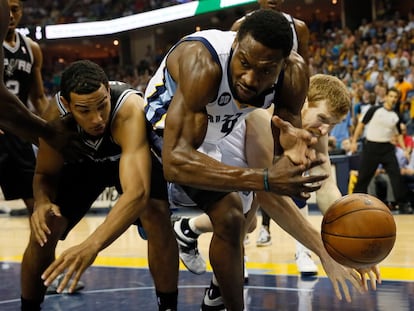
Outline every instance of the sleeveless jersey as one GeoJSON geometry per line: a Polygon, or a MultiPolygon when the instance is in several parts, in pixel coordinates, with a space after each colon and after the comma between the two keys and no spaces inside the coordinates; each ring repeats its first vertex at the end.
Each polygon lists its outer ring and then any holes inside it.
{"type": "Polygon", "coordinates": [[[177,83],[173,80],[166,67],[166,60],[170,52],[179,44],[184,41],[198,41],[204,44],[211,54],[213,59],[220,65],[222,72],[222,79],[218,90],[216,99],[208,104],[206,108],[208,116],[208,127],[204,142],[215,144],[221,139],[230,133],[235,127],[239,123],[245,118],[248,113],[257,108],[268,108],[274,100],[275,92],[275,86],[264,94],[259,105],[252,106],[247,104],[240,103],[235,99],[232,91],[229,70],[229,65],[232,53],[231,47],[237,33],[229,31],[207,30],[194,33],[184,38],[174,46],[163,60],[160,66],[148,85],[145,93],[146,105],[145,110],[147,120],[157,129],[163,129],[167,111],[177,87],[177,83]]]}
{"type": "Polygon", "coordinates": [[[292,51],[298,52],[299,41],[298,43],[298,37],[294,21],[294,18],[290,15],[286,13],[282,13],[289,22],[290,25],[292,29],[293,37],[293,42],[292,51]]]}
{"type": "MultiPolygon", "coordinates": [[[[110,81],[111,109],[109,122],[103,135],[98,138],[94,138],[86,134],[80,126],[74,121],[73,127],[81,136],[84,144],[96,151],[93,155],[85,154],[89,159],[95,162],[118,161],[121,156],[121,148],[113,139],[111,132],[112,124],[119,110],[130,95],[133,94],[143,95],[138,91],[133,89],[126,83],[115,81],[110,81]]],[[[67,115],[69,113],[64,106],[60,99],[60,91],[56,95],[56,102],[61,116],[67,115]]]]}
{"type": "Polygon", "coordinates": [[[34,60],[29,41],[25,36],[16,31],[16,42],[15,46],[11,46],[7,43],[3,41],[4,59],[4,82],[9,91],[15,95],[26,105],[28,98],[30,89],[32,68],[34,60]]]}

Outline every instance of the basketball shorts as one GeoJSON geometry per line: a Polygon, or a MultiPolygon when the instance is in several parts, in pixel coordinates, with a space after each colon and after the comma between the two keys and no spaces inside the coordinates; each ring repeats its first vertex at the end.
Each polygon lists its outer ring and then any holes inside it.
{"type": "MultiPolygon", "coordinates": [[[[62,214],[68,221],[68,227],[61,239],[64,239],[70,230],[81,220],[91,207],[93,203],[103,191],[107,187],[115,187],[119,194],[123,194],[119,178],[119,161],[101,162],[86,161],[79,163],[69,163],[64,165],[58,183],[58,188],[55,204],[59,206],[62,214]]],[[[162,167],[154,155],[152,158],[151,189],[150,198],[157,199],[168,201],[167,183],[163,177],[162,167]]]]}
{"type": "Polygon", "coordinates": [[[0,136],[0,184],[4,196],[6,200],[25,199],[33,198],[33,189],[32,187],[34,172],[36,164],[36,158],[32,144],[24,141],[18,137],[10,133],[7,132],[0,136]]]}
{"type": "MultiPolygon", "coordinates": [[[[245,135],[245,122],[243,121],[228,135],[217,144],[212,144],[205,142],[201,145],[198,151],[208,155],[221,162],[232,166],[243,167],[247,167],[247,163],[244,151],[245,135]]],[[[205,211],[210,205],[224,197],[229,192],[220,192],[203,190],[190,187],[171,184],[169,187],[169,195],[170,203],[176,206],[197,206],[205,211]]],[[[253,193],[249,191],[238,191],[243,207],[243,212],[246,213],[250,210],[253,199],[253,193]]]]}

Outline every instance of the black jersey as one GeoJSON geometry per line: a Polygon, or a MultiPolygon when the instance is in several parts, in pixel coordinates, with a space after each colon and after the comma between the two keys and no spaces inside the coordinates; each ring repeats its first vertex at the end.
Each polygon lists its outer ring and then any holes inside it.
{"type": "Polygon", "coordinates": [[[16,31],[16,41],[15,46],[11,46],[7,43],[3,41],[4,59],[4,82],[9,91],[18,97],[23,103],[27,105],[31,82],[31,76],[34,59],[28,39],[23,35],[16,31]]]}
{"type": "MultiPolygon", "coordinates": [[[[75,130],[79,132],[84,142],[88,147],[92,148],[96,151],[93,155],[87,154],[87,157],[95,162],[114,161],[119,160],[121,155],[121,148],[113,139],[111,132],[112,124],[119,110],[122,106],[129,95],[134,94],[142,95],[140,92],[134,89],[129,85],[125,83],[116,81],[110,81],[111,109],[109,121],[105,132],[101,137],[97,138],[92,137],[84,132],[82,128],[74,122],[73,126],[75,130]]],[[[56,95],[56,100],[61,116],[68,114],[68,112],[60,100],[60,91],[56,95]]]]}

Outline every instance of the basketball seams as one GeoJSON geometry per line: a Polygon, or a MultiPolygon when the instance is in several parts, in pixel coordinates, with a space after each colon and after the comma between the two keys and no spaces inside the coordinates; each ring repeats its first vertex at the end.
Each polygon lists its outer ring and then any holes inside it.
{"type": "Polygon", "coordinates": [[[396,237],[396,227],[394,217],[385,204],[377,198],[367,194],[351,194],[343,197],[332,204],[323,217],[321,224],[321,237],[324,245],[327,251],[333,259],[342,264],[352,268],[359,268],[372,266],[377,264],[386,258],[391,251],[395,243],[396,237]]]}
{"type": "Polygon", "coordinates": [[[343,217],[345,217],[349,215],[349,214],[356,213],[362,211],[374,210],[385,213],[388,216],[392,216],[392,214],[390,212],[379,207],[364,207],[362,208],[356,209],[348,211],[342,214],[335,215],[336,217],[332,219],[325,219],[328,217],[324,217],[323,222],[325,224],[330,224],[334,222],[343,217]]]}

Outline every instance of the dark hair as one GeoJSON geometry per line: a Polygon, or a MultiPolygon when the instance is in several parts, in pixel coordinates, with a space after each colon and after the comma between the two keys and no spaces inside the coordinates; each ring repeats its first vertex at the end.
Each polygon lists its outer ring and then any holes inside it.
{"type": "Polygon", "coordinates": [[[70,93],[73,92],[77,94],[89,94],[98,90],[103,83],[106,87],[109,84],[108,79],[105,73],[101,67],[95,63],[91,61],[87,60],[81,60],[74,62],[67,67],[62,74],[60,86],[60,90],[61,94],[66,100],[66,101],[70,102],[70,93]]]}
{"type": "Polygon", "coordinates": [[[399,90],[395,87],[392,87],[388,89],[387,94],[391,92],[397,93],[399,97],[401,95],[399,90]]]}
{"type": "Polygon", "coordinates": [[[292,29],[289,22],[283,14],[269,9],[260,9],[245,17],[238,31],[237,36],[238,41],[241,41],[245,36],[249,34],[257,41],[269,48],[274,49],[282,49],[284,58],[285,57],[289,56],[293,46],[293,36],[292,29]]]}

